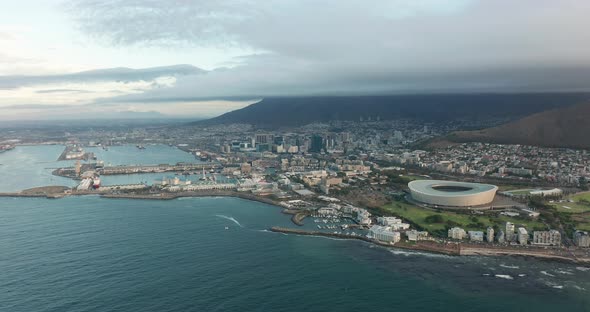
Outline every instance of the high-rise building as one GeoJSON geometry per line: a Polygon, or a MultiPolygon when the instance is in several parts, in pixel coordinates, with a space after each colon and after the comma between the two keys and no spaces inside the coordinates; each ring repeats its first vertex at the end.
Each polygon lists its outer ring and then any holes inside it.
{"type": "Polygon", "coordinates": [[[526,229],[522,227],[519,227],[518,230],[518,242],[522,245],[526,245],[528,242],[529,235],[526,229]]]}
{"type": "Polygon", "coordinates": [[[272,144],[273,142],[273,135],[269,134],[257,134],[255,138],[255,143],[256,145],[261,144],[272,144]]]}
{"type": "Polygon", "coordinates": [[[311,146],[309,150],[310,152],[319,153],[324,148],[323,144],[323,140],[322,136],[318,135],[313,135],[311,138],[311,146]]]}
{"type": "Polygon", "coordinates": [[[496,238],[497,242],[502,244],[505,243],[505,236],[504,231],[500,230],[498,233],[496,238]]]}
{"type": "Polygon", "coordinates": [[[514,224],[510,222],[506,222],[506,226],[505,235],[506,241],[511,242],[513,241],[515,232],[515,226],[514,224]]]}
{"type": "Polygon", "coordinates": [[[494,229],[492,227],[488,227],[487,230],[486,236],[487,240],[487,242],[492,243],[494,240],[494,229]]]}

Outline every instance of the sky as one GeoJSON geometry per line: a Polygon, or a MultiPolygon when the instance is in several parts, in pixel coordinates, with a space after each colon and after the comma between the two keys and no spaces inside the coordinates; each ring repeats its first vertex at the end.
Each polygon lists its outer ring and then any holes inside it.
{"type": "Polygon", "coordinates": [[[586,16],[590,9],[590,2],[585,0],[296,0],[20,0],[0,2],[0,120],[38,119],[166,117],[205,118],[243,107],[269,96],[362,95],[412,93],[590,91],[590,21],[586,16]]]}

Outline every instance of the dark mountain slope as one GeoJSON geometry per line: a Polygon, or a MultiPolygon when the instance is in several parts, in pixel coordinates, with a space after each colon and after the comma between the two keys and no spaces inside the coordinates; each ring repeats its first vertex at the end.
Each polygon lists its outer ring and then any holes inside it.
{"type": "Polygon", "coordinates": [[[294,126],[317,122],[337,120],[357,120],[370,118],[374,121],[377,117],[382,120],[405,119],[413,119],[434,122],[438,121],[461,120],[485,121],[497,119],[508,121],[517,119],[535,113],[568,105],[576,104],[590,99],[590,94],[574,93],[547,93],[543,94],[462,94],[375,96],[315,97],[268,98],[244,108],[230,112],[212,119],[196,122],[198,124],[214,124],[247,123],[265,127],[294,126]]]}
{"type": "Polygon", "coordinates": [[[487,129],[476,131],[466,131],[456,132],[448,137],[449,141],[458,142],[468,142],[472,141],[496,143],[509,144],[521,144],[552,147],[590,148],[590,102],[574,105],[534,114],[530,116],[499,126],[487,129]]]}

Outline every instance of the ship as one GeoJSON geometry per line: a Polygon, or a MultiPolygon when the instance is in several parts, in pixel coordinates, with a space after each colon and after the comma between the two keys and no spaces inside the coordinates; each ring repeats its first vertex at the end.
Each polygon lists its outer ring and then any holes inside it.
{"type": "Polygon", "coordinates": [[[100,187],[101,181],[99,178],[95,178],[93,179],[93,183],[92,187],[95,189],[98,189],[100,187]]]}

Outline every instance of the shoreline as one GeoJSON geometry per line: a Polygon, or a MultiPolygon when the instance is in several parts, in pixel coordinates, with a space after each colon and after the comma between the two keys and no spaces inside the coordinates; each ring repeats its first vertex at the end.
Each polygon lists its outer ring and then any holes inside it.
{"type": "MultiPolygon", "coordinates": [[[[535,258],[541,260],[556,261],[580,264],[590,264],[590,257],[577,257],[572,250],[560,250],[570,252],[567,255],[552,253],[550,249],[528,249],[524,250],[515,248],[474,245],[466,242],[442,242],[430,241],[406,242],[402,241],[392,244],[376,240],[363,236],[352,236],[327,232],[305,230],[293,228],[271,227],[269,231],[290,234],[312,236],[319,236],[350,240],[360,240],[383,247],[428,252],[453,256],[518,256],[535,258]]],[[[229,197],[258,202],[282,208],[281,213],[291,215],[291,221],[298,226],[303,226],[303,220],[309,216],[309,211],[292,209],[286,209],[276,200],[236,191],[200,191],[169,193],[141,194],[120,194],[104,193],[93,191],[65,193],[32,193],[25,190],[21,192],[0,193],[0,197],[57,199],[72,196],[83,196],[94,195],[104,198],[116,199],[163,200],[171,200],[180,198],[215,197],[229,197]]]]}
{"type": "Polygon", "coordinates": [[[363,236],[352,236],[341,234],[336,234],[327,232],[311,231],[279,227],[271,227],[269,230],[273,232],[309,236],[318,236],[335,238],[347,240],[358,240],[389,248],[395,248],[407,250],[421,251],[452,256],[492,256],[497,257],[501,256],[524,257],[528,257],[542,260],[563,262],[579,264],[590,264],[590,258],[580,257],[570,257],[549,253],[544,250],[520,250],[512,249],[508,247],[498,248],[475,246],[464,243],[442,243],[431,241],[419,241],[415,243],[401,242],[392,244],[376,240],[363,236]]]}

